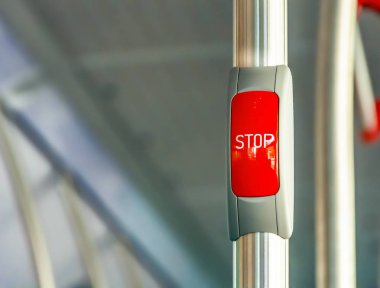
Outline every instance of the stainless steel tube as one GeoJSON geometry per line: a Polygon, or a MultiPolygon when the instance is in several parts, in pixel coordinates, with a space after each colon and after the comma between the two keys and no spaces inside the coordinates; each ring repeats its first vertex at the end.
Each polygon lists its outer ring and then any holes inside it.
{"type": "MultiPolygon", "coordinates": [[[[276,65],[287,64],[287,0],[234,0],[233,10],[234,12],[234,44],[233,67],[273,66],[276,65]]],[[[288,287],[288,241],[281,238],[276,235],[267,233],[254,233],[243,236],[234,243],[234,287],[239,288],[283,288],[288,287]]]]}
{"type": "Polygon", "coordinates": [[[1,153],[6,165],[9,176],[15,195],[16,200],[21,216],[27,237],[28,238],[31,251],[31,256],[34,266],[38,287],[43,288],[54,288],[55,284],[52,264],[50,258],[48,251],[46,240],[42,231],[41,223],[38,218],[37,210],[32,193],[28,187],[16,157],[17,152],[16,152],[8,134],[4,116],[0,113],[0,140],[1,153]]]}
{"type": "Polygon", "coordinates": [[[96,288],[103,288],[108,287],[103,267],[102,268],[100,256],[94,244],[91,240],[90,234],[87,228],[80,205],[80,200],[76,193],[74,184],[69,176],[63,176],[60,185],[60,189],[64,204],[67,208],[66,211],[71,222],[72,229],[78,245],[79,251],[82,255],[83,263],[86,269],[91,287],[96,288]]]}
{"type": "Polygon", "coordinates": [[[234,0],[234,29],[233,44],[234,48],[233,57],[233,66],[243,67],[264,66],[270,66],[287,64],[287,0],[234,0]]]}
{"type": "Polygon", "coordinates": [[[354,191],[354,162],[353,139],[353,75],[356,11],[357,0],[323,0],[320,21],[320,29],[318,53],[317,76],[316,139],[316,237],[317,250],[316,254],[317,284],[317,288],[349,288],[356,287],[355,250],[355,214],[354,191]]]}

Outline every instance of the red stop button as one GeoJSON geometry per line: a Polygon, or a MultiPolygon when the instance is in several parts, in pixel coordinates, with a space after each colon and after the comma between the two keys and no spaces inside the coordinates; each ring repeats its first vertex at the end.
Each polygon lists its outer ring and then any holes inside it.
{"type": "Polygon", "coordinates": [[[231,111],[231,129],[230,133],[231,165],[231,176],[232,190],[235,195],[239,197],[261,197],[274,195],[278,192],[279,188],[278,157],[278,125],[279,99],[277,94],[273,92],[263,91],[251,91],[239,93],[232,98],[231,111]]]}

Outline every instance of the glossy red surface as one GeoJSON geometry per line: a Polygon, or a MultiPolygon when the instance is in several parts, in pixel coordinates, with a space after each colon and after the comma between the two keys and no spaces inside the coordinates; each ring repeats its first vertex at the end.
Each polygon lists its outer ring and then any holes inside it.
{"type": "Polygon", "coordinates": [[[358,8],[365,7],[372,9],[378,12],[380,12],[380,0],[358,0],[358,8]]]}
{"type": "Polygon", "coordinates": [[[278,192],[279,186],[278,159],[278,124],[279,98],[274,92],[260,91],[250,91],[237,94],[233,97],[231,105],[231,129],[230,133],[231,153],[231,175],[232,189],[234,194],[239,197],[261,197],[274,195],[278,192]]]}
{"type": "Polygon", "coordinates": [[[377,121],[377,125],[371,129],[365,129],[363,130],[361,135],[362,139],[365,143],[372,143],[379,139],[380,135],[380,100],[376,100],[376,109],[377,121]]]}

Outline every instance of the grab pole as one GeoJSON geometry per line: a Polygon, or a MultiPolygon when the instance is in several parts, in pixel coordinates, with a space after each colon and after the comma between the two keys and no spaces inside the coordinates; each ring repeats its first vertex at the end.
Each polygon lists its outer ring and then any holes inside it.
{"type": "Polygon", "coordinates": [[[354,57],[355,35],[357,16],[357,0],[323,0],[320,18],[320,33],[317,59],[316,104],[316,159],[316,249],[317,288],[356,288],[355,229],[354,161],[353,128],[353,117],[354,57]]]}
{"type": "MultiPolygon", "coordinates": [[[[233,6],[234,20],[233,55],[233,66],[242,68],[247,67],[261,67],[283,65],[287,65],[287,0],[234,0],[233,6]]],[[[250,233],[242,236],[233,243],[234,287],[239,288],[284,288],[289,287],[289,273],[288,240],[284,239],[273,233],[260,232],[256,233],[250,233]]]]}

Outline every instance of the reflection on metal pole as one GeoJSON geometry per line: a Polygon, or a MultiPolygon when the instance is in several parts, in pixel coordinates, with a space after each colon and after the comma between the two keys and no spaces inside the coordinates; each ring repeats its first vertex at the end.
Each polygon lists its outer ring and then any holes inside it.
{"type": "Polygon", "coordinates": [[[70,219],[74,234],[79,247],[79,250],[82,255],[84,264],[87,271],[91,286],[94,288],[102,288],[109,287],[106,283],[106,279],[100,263],[100,258],[97,252],[96,248],[91,240],[82,215],[80,205],[80,199],[76,194],[74,186],[69,177],[63,177],[61,184],[61,189],[64,203],[67,208],[67,213],[70,219]]]}
{"type": "Polygon", "coordinates": [[[316,255],[317,261],[317,288],[345,288],[356,287],[355,250],[355,215],[354,192],[354,161],[353,138],[353,74],[356,10],[357,0],[323,0],[320,21],[320,29],[318,53],[316,131],[316,203],[317,251],[316,255]]]}
{"type": "MultiPolygon", "coordinates": [[[[287,0],[234,0],[234,44],[233,67],[254,67],[271,66],[287,64],[287,0]]],[[[239,288],[283,288],[288,287],[288,275],[289,271],[288,266],[288,240],[285,240],[276,235],[268,233],[253,233],[243,236],[234,243],[234,287],[239,288]]]]}
{"type": "Polygon", "coordinates": [[[54,275],[46,243],[38,217],[32,193],[28,188],[19,165],[16,158],[16,153],[6,130],[6,125],[2,113],[0,113],[0,138],[3,158],[5,162],[12,186],[24,225],[31,249],[31,252],[39,288],[55,288],[54,275]]]}

